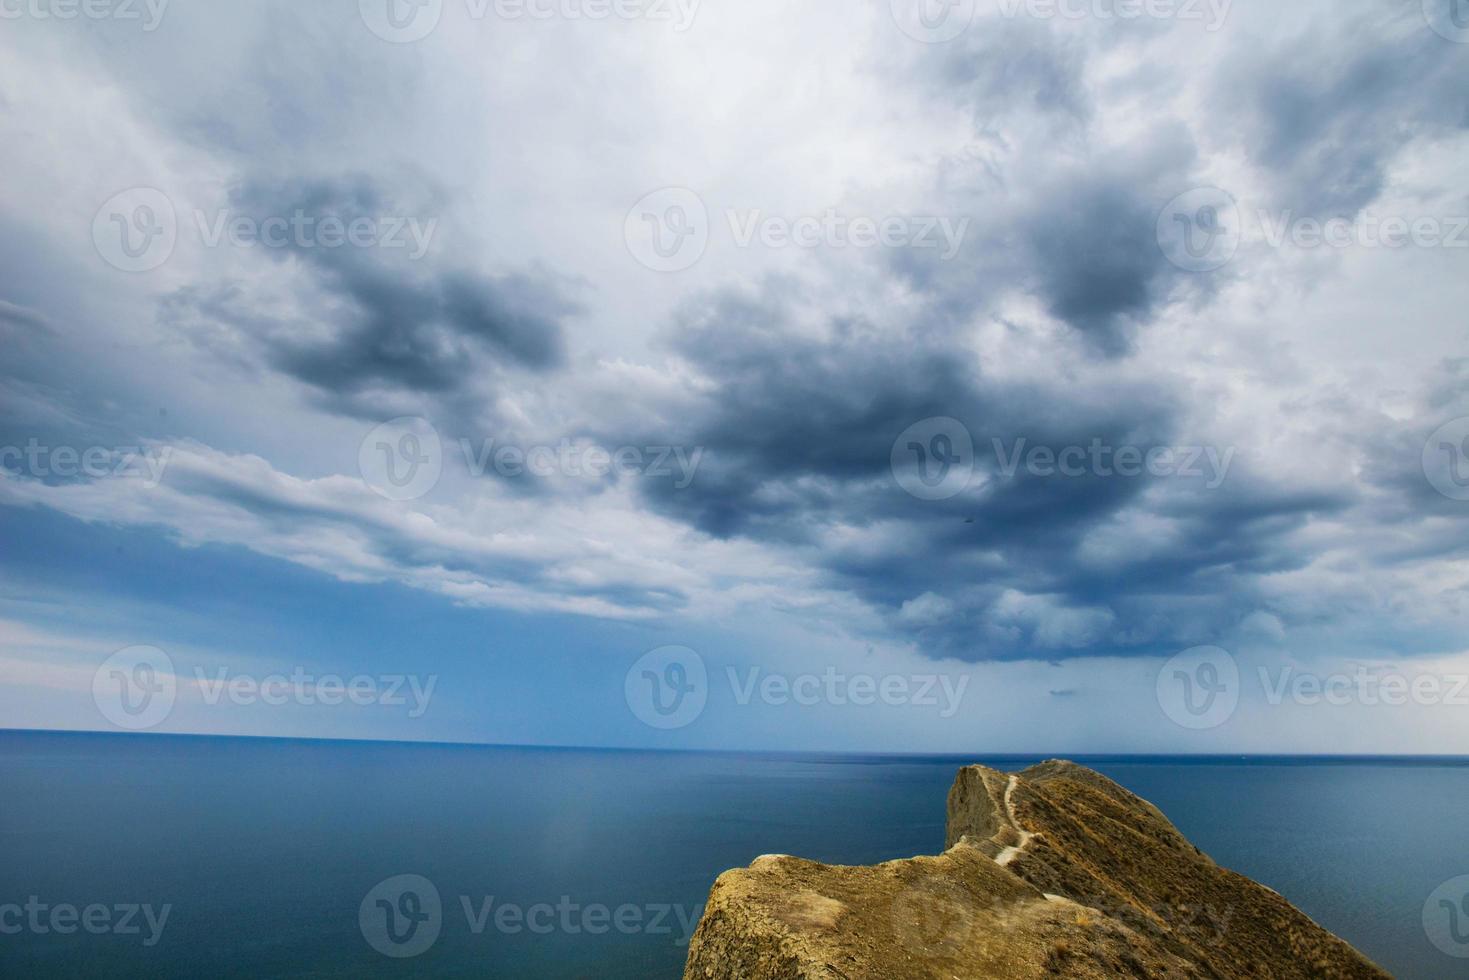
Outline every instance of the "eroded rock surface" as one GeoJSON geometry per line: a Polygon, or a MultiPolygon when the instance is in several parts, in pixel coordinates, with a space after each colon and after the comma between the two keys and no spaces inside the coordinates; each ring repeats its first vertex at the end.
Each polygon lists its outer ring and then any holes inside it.
{"type": "Polygon", "coordinates": [[[684,980],[1011,980],[1015,978],[1382,978],[1388,975],[1266,887],[1219,866],[1189,842],[1157,808],[1091,770],[1066,762],[1047,762],[1013,776],[977,765],[961,770],[949,794],[947,852],[866,867],[830,866],[786,856],[767,856],[717,879],[689,951],[684,980]]]}

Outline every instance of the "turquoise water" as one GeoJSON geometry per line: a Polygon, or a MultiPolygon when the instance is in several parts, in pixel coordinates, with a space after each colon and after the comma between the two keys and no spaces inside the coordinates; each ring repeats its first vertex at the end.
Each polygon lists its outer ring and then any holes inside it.
{"type": "MultiPolygon", "coordinates": [[[[22,927],[0,935],[0,976],[581,977],[678,978],[685,954],[683,940],[715,875],[764,853],[791,853],[830,862],[869,863],[943,849],[945,796],[957,765],[974,760],[1013,770],[1035,759],[716,755],[109,735],[0,733],[0,927],[22,927]],[[404,874],[428,879],[441,901],[435,916],[422,885],[390,881],[404,874]],[[383,938],[388,914],[400,944],[383,938]]],[[[1469,960],[1451,958],[1428,941],[1422,921],[1424,904],[1441,882],[1469,872],[1469,763],[1451,760],[1188,760],[1150,758],[1083,760],[1155,803],[1216,860],[1273,887],[1402,978],[1466,976],[1469,960]]]]}

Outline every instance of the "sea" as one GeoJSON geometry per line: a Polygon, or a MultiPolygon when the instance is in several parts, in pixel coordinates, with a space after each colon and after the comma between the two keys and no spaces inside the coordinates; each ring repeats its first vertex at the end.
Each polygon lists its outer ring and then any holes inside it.
{"type": "MultiPolygon", "coordinates": [[[[1039,757],[688,753],[118,734],[0,732],[0,977],[275,977],[678,978],[707,892],[718,873],[772,852],[836,863],[867,864],[943,850],[946,794],[958,766],[976,762],[1016,771],[1039,757]]],[[[1089,757],[1074,757],[1151,801],[1215,861],[1268,885],[1400,978],[1469,977],[1469,877],[1469,824],[1469,760],[1459,758],[1089,757]]]]}

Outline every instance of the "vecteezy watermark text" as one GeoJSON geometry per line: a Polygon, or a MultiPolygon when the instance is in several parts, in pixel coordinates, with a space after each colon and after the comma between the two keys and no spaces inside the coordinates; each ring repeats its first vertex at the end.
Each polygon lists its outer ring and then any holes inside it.
{"type": "Polygon", "coordinates": [[[1401,706],[1405,705],[1469,707],[1469,675],[1423,673],[1412,675],[1393,670],[1360,666],[1350,673],[1341,672],[1324,675],[1299,671],[1288,665],[1275,671],[1263,666],[1257,670],[1267,704],[1278,706],[1288,698],[1294,703],[1306,706],[1326,705],[1401,706]]]}
{"type": "Polygon", "coordinates": [[[810,215],[793,217],[770,215],[757,209],[727,209],[725,216],[737,247],[746,248],[756,241],[765,248],[900,248],[941,249],[940,258],[947,260],[957,256],[972,219],[965,217],[956,220],[946,216],[888,216],[880,218],[846,215],[831,207],[819,216],[810,215]]]}
{"type": "MultiPolygon", "coordinates": [[[[880,675],[845,672],[832,665],[819,673],[806,672],[794,674],[768,671],[758,665],[743,669],[726,666],[724,676],[734,705],[745,708],[756,702],[773,708],[830,706],[835,708],[910,707],[934,712],[944,720],[957,715],[971,678],[933,673],[880,675]]],[[[629,668],[624,679],[624,696],[631,713],[647,726],[664,730],[684,728],[700,718],[708,703],[712,691],[707,666],[698,652],[683,646],[664,646],[644,654],[629,668]]]]}
{"type": "Polygon", "coordinates": [[[1312,216],[1291,210],[1244,209],[1231,193],[1216,187],[1199,187],[1184,192],[1167,203],[1159,215],[1156,231],[1159,248],[1172,264],[1188,272],[1212,272],[1228,264],[1246,242],[1274,249],[1332,249],[1336,250],[1469,249],[1469,214],[1386,214],[1369,209],[1350,216],[1312,216]]]}
{"type": "Polygon", "coordinates": [[[1202,23],[1207,32],[1216,32],[1223,28],[1234,0],[995,0],[1000,15],[1006,19],[1026,18],[1046,20],[1059,19],[1077,21],[1090,19],[1105,21],[1161,20],[1202,23]]]}
{"type": "MultiPolygon", "coordinates": [[[[567,477],[600,479],[615,475],[669,481],[675,490],[686,490],[694,480],[705,453],[702,446],[656,445],[608,447],[584,440],[561,439],[556,445],[544,444],[521,445],[492,438],[460,438],[454,445],[470,476],[478,478],[493,474],[504,479],[567,477]]],[[[381,424],[369,432],[359,446],[359,470],[365,483],[376,493],[391,500],[404,501],[423,497],[434,489],[443,473],[446,452],[436,427],[421,417],[403,417],[381,424]]]]}
{"type": "Polygon", "coordinates": [[[907,706],[936,709],[939,718],[948,719],[958,712],[970,679],[966,674],[955,678],[941,674],[891,675],[847,674],[829,666],[822,674],[805,673],[796,675],[767,672],[756,665],[742,674],[733,667],[726,667],[726,675],[736,704],[746,706],[757,698],[761,703],[777,707],[791,704],[808,707],[819,705],[866,707],[881,704],[892,707],[907,706]]]}
{"type": "MultiPolygon", "coordinates": [[[[598,902],[583,903],[566,894],[553,901],[522,903],[505,901],[498,896],[460,894],[456,903],[468,935],[478,937],[490,932],[502,935],[636,935],[663,936],[679,947],[687,946],[703,913],[703,905],[693,907],[672,903],[623,903],[614,906],[598,902]]],[[[421,955],[434,945],[447,923],[443,899],[434,883],[423,875],[405,874],[385,879],[370,890],[359,905],[359,926],[366,942],[378,952],[396,959],[421,955]]]]}
{"type": "Polygon", "coordinates": [[[0,470],[41,479],[51,478],[72,479],[83,477],[94,479],[109,477],[142,479],[146,487],[155,488],[160,484],[173,450],[172,446],[153,447],[131,446],[126,447],[47,445],[32,437],[22,446],[0,446],[0,470]]]}
{"type": "Polygon", "coordinates": [[[461,895],[460,904],[470,932],[477,936],[492,928],[497,934],[514,935],[524,932],[536,935],[603,935],[613,932],[624,935],[644,935],[667,936],[678,946],[687,946],[702,914],[703,906],[690,907],[680,904],[653,903],[642,905],[627,903],[614,907],[601,903],[580,903],[563,894],[555,903],[541,902],[528,905],[497,900],[495,896],[484,896],[473,900],[467,895],[461,895]]]}
{"type": "Polygon", "coordinates": [[[298,666],[289,673],[275,673],[259,676],[231,672],[227,667],[221,667],[211,671],[196,666],[193,677],[205,704],[213,706],[225,701],[242,706],[261,704],[272,706],[295,704],[305,706],[337,706],[345,704],[360,706],[408,707],[407,717],[414,719],[422,717],[428,708],[438,681],[438,675],[421,676],[404,674],[364,675],[313,674],[298,666]]]}
{"type": "MultiPolygon", "coordinates": [[[[692,26],[702,0],[461,0],[465,17],[475,22],[492,17],[506,21],[640,21],[672,24],[675,32],[683,33],[692,26]]],[[[359,0],[359,12],[366,27],[379,38],[394,43],[411,43],[422,40],[434,32],[441,21],[447,0],[359,0]]]]}
{"type": "Polygon", "coordinates": [[[256,216],[223,209],[210,213],[200,210],[192,212],[201,243],[213,249],[222,244],[238,248],[301,249],[376,248],[393,250],[406,248],[409,259],[418,260],[427,253],[438,226],[438,218],[419,219],[415,216],[391,215],[360,216],[349,218],[331,214],[313,214],[299,208],[289,215],[256,216]]]}
{"type": "Polygon", "coordinates": [[[102,715],[120,728],[137,731],[154,728],[170,717],[182,688],[190,688],[204,705],[212,707],[225,702],[238,706],[342,706],[406,708],[408,718],[419,719],[428,710],[439,675],[386,674],[345,676],[332,673],[316,673],[299,666],[288,671],[254,674],[236,672],[225,666],[211,669],[195,666],[192,679],[179,675],[170,655],[157,647],[142,645],[122,649],[109,656],[94,673],[92,686],[93,700],[102,715]]]}
{"type": "MultiPolygon", "coordinates": [[[[1391,667],[1359,665],[1350,670],[1325,673],[1307,672],[1289,664],[1278,667],[1258,666],[1257,675],[1263,705],[1277,708],[1287,701],[1306,708],[1359,706],[1367,708],[1415,706],[1469,708],[1469,674],[1403,670],[1391,667]]],[[[1220,647],[1206,646],[1186,650],[1167,661],[1157,674],[1157,700],[1166,715],[1181,727],[1198,730],[1218,728],[1233,717],[1245,693],[1242,673],[1234,656],[1220,647]]]]}
{"type": "MultiPolygon", "coordinates": [[[[743,249],[757,245],[769,249],[916,249],[937,251],[942,260],[951,260],[960,252],[972,219],[966,217],[902,214],[856,214],[831,206],[818,214],[777,215],[760,208],[729,208],[722,213],[729,237],[735,247],[743,249]]],[[[667,187],[648,194],[635,203],[624,218],[624,236],[629,251],[640,264],[657,272],[675,272],[690,268],[703,257],[715,228],[702,196],[684,187],[667,187]]]]}
{"type": "MultiPolygon", "coordinates": [[[[1144,477],[1198,479],[1207,490],[1216,490],[1224,484],[1237,453],[1236,448],[1211,446],[1115,445],[1097,436],[1083,443],[1058,446],[1032,443],[1024,436],[1009,442],[997,437],[990,440],[998,477],[1013,479],[1019,474],[1048,479],[1111,478],[1133,479],[1144,477]]],[[[957,419],[940,417],[922,420],[902,432],[891,446],[890,465],[898,485],[911,495],[929,501],[949,500],[968,489],[976,475],[976,451],[971,431],[957,419]]]]}
{"type": "Polygon", "coordinates": [[[83,932],[93,935],[139,936],[144,947],[155,947],[161,939],[173,906],[170,902],[157,907],[149,903],[91,903],[80,907],[70,903],[44,903],[38,895],[30,895],[24,903],[0,903],[0,935],[12,936],[24,933],[35,935],[72,935],[83,932]]]}
{"type": "MultiPolygon", "coordinates": [[[[296,209],[287,214],[254,214],[223,208],[211,211],[192,209],[192,223],[199,242],[205,248],[231,247],[245,249],[305,250],[368,249],[403,251],[409,260],[420,260],[428,253],[438,227],[438,218],[403,214],[343,215],[296,209]]],[[[180,216],[172,199],[157,188],[133,187],[111,196],[95,213],[92,226],[93,243],[101,258],[116,269],[133,273],[152,271],[167,262],[176,248],[180,233],[180,216]]]]}
{"type": "Polygon", "coordinates": [[[143,32],[153,32],[160,26],[170,0],[0,0],[0,19],[8,20],[30,19],[40,21],[68,21],[82,19],[95,21],[112,20],[125,22],[140,21],[143,32]]]}
{"type": "Polygon", "coordinates": [[[1428,216],[1379,215],[1369,210],[1354,217],[1315,218],[1288,210],[1276,213],[1260,210],[1255,215],[1262,240],[1272,248],[1281,248],[1288,244],[1297,248],[1374,249],[1434,248],[1469,249],[1469,215],[1428,216]]]}
{"type": "Polygon", "coordinates": [[[973,27],[980,13],[1010,19],[1066,20],[1077,21],[1089,19],[1109,21],[1162,20],[1202,23],[1207,31],[1216,32],[1224,26],[1233,0],[982,0],[889,0],[893,20],[902,32],[917,41],[934,44],[952,41],[973,27]]]}
{"type": "Polygon", "coordinates": [[[691,27],[703,0],[465,0],[466,8],[472,18],[481,19],[490,14],[505,20],[531,20],[535,21],[568,20],[604,21],[608,20],[643,21],[672,24],[676,32],[684,32],[691,27]]]}
{"type": "Polygon", "coordinates": [[[674,489],[686,489],[692,483],[705,451],[704,447],[660,446],[624,446],[613,449],[594,444],[576,443],[564,438],[555,446],[539,445],[524,447],[508,444],[496,445],[495,439],[484,439],[477,446],[468,439],[460,439],[459,445],[471,475],[482,476],[491,470],[502,477],[516,478],[528,473],[533,476],[605,477],[614,472],[621,475],[672,478],[674,489]]]}
{"type": "Polygon", "coordinates": [[[1025,438],[1017,439],[1008,450],[1002,440],[995,438],[992,442],[1000,473],[1007,478],[1013,478],[1020,469],[1033,476],[1078,478],[1087,476],[1136,478],[1143,476],[1191,478],[1205,479],[1205,488],[1215,490],[1224,484],[1237,451],[1234,447],[1194,446],[1112,446],[1095,437],[1087,446],[1073,445],[1057,448],[1042,445],[1028,446],[1025,438]]]}
{"type": "MultiPolygon", "coordinates": [[[[932,958],[951,957],[967,944],[980,920],[1004,919],[1011,909],[1006,899],[993,898],[985,902],[949,880],[928,879],[905,888],[894,900],[891,913],[894,930],[910,949],[932,958]]],[[[1184,936],[1202,945],[1215,946],[1225,941],[1236,912],[1234,906],[1192,903],[1139,905],[1114,903],[1089,899],[1084,907],[1077,906],[1079,916],[1098,915],[1121,923],[1141,935],[1184,936]]]]}

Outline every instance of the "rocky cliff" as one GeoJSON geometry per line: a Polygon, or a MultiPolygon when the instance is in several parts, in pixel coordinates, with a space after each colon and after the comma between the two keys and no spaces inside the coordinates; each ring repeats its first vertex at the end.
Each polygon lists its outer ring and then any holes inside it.
{"type": "Polygon", "coordinates": [[[689,951],[684,980],[1009,980],[1021,978],[1382,978],[1388,975],[1268,888],[1217,865],[1185,838],[1157,808],[1095,772],[1068,762],[1047,762],[1012,776],[977,765],[961,770],[949,794],[947,852],[866,867],[830,866],[786,856],[767,856],[717,879],[689,951]]]}

